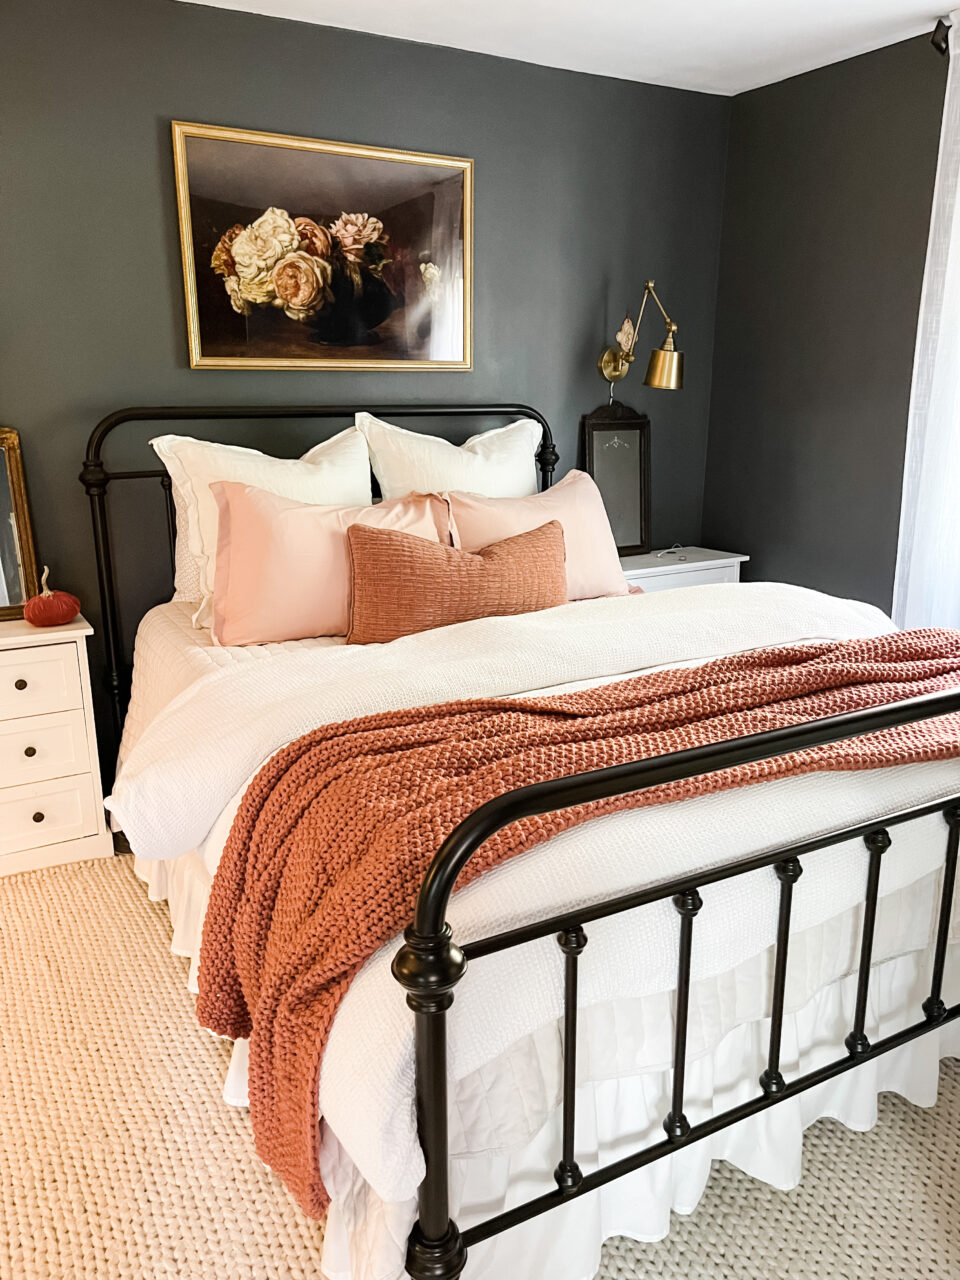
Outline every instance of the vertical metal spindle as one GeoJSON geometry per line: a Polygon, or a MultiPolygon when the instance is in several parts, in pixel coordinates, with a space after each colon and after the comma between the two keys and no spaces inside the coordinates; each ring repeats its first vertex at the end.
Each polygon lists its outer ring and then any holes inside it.
{"type": "Polygon", "coordinates": [[[107,687],[111,702],[112,725],[114,733],[114,748],[119,747],[123,725],[123,701],[121,691],[121,676],[122,660],[120,630],[116,600],[111,542],[106,510],[106,495],[109,478],[100,460],[85,459],[80,477],[90,501],[101,610],[101,622],[108,665],[107,687]]]}
{"type": "Polygon", "coordinates": [[[940,905],[940,911],[930,995],[921,1005],[928,1022],[937,1022],[946,1015],[946,1006],[942,998],[942,985],[957,872],[958,852],[960,848],[960,805],[953,805],[944,812],[949,829],[940,905]]]}
{"type": "Polygon", "coordinates": [[[780,882],[780,895],[769,1047],[767,1067],[758,1081],[766,1094],[775,1095],[784,1091],[785,1081],[779,1069],[782,1031],[793,886],[802,874],[802,867],[797,857],[790,857],[775,865],[775,872],[780,882]]]}
{"type": "Polygon", "coordinates": [[[690,889],[673,896],[673,905],[681,917],[679,948],[678,983],[677,989],[672,1101],[671,1109],[663,1123],[663,1127],[669,1138],[676,1140],[686,1136],[691,1127],[683,1111],[684,1085],[693,921],[702,906],[702,901],[697,889],[690,889]]]}
{"type": "Polygon", "coordinates": [[[577,1040],[578,961],[588,939],[580,924],[565,929],[557,935],[557,941],[565,956],[565,993],[564,998],[562,1156],[554,1175],[559,1188],[565,1192],[572,1191],[580,1184],[583,1176],[574,1154],[577,1040]]]}
{"type": "Polygon", "coordinates": [[[161,486],[164,493],[168,540],[168,545],[171,569],[175,571],[176,523],[176,515],[172,492],[172,479],[169,473],[164,473],[161,479],[161,486]]]}
{"type": "Polygon", "coordinates": [[[851,1054],[858,1055],[868,1051],[871,1045],[864,1031],[878,897],[881,859],[884,852],[890,847],[891,839],[886,829],[879,828],[864,836],[864,842],[870,854],[864,915],[854,1028],[845,1039],[845,1046],[851,1054]]]}
{"type": "Polygon", "coordinates": [[[415,1076],[418,1134],[425,1161],[425,1176],[418,1193],[418,1219],[409,1238],[405,1267],[412,1280],[457,1280],[466,1264],[466,1251],[458,1228],[449,1215],[447,1104],[446,1013],[453,1001],[453,989],[467,968],[462,951],[452,943],[449,925],[444,925],[441,933],[426,938],[410,928],[404,932],[405,944],[395,956],[392,968],[394,976],[407,991],[406,1001],[415,1014],[415,1076]]]}

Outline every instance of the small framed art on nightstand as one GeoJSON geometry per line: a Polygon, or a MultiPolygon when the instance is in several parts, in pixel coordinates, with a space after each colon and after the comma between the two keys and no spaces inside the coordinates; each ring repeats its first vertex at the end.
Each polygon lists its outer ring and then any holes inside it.
{"type": "Polygon", "coordinates": [[[650,423],[648,417],[614,399],[581,418],[581,435],[584,467],[594,480],[601,494],[620,555],[645,554],[650,548],[649,510],[650,506],[650,423]]]}

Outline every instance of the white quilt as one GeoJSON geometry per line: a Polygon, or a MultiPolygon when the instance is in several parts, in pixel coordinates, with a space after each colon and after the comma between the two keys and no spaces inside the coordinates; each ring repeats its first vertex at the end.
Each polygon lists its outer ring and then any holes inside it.
{"type": "Polygon", "coordinates": [[[192,618],[198,607],[196,601],[171,601],[156,606],[145,615],[138,627],[135,645],[131,695],[124,723],[120,759],[124,760],[147,726],[184,690],[215,671],[234,670],[256,663],[269,664],[281,653],[339,646],[344,642],[341,637],[324,637],[273,644],[232,647],[215,645],[208,630],[194,627],[192,618]]]}
{"type": "MultiPolygon", "coordinates": [[[[217,668],[193,682],[147,725],[127,755],[109,803],[140,858],[171,858],[200,847],[212,871],[243,786],[270,753],[319,724],[393,708],[474,696],[502,696],[595,683],[659,666],[676,666],[763,646],[822,638],[848,639],[891,631],[892,623],[875,608],[780,584],[728,584],[580,603],[517,618],[485,619],[376,646],[282,651],[271,661],[217,668]]],[[[465,939],[670,876],[960,791],[960,761],[871,772],[805,776],[602,818],[560,835],[457,893],[448,914],[456,936],[465,939]]],[[[347,1231],[379,1260],[371,1268],[355,1265],[354,1275],[398,1276],[415,1193],[423,1171],[414,1118],[412,1019],[389,972],[395,942],[372,956],[355,980],[334,1022],[321,1073],[322,1172],[347,1231]]],[[[556,947],[550,939],[524,948],[522,983],[510,953],[476,962],[458,989],[449,1020],[454,1155],[522,1149],[557,1104],[555,1023],[562,1006],[562,971],[556,947]]],[[[631,1002],[670,991],[675,983],[677,922],[668,903],[593,924],[581,971],[585,1056],[579,1074],[583,1080],[612,1079],[669,1064],[669,1008],[659,1035],[630,1031],[631,1002]]],[[[794,1007],[851,967],[866,859],[857,843],[812,857],[796,892],[793,927],[813,940],[794,1007]],[[847,920],[824,936],[816,932],[846,912],[847,920]]],[[[775,937],[777,882],[769,870],[705,889],[696,928],[693,978],[707,983],[759,958],[775,937]]],[[[899,833],[884,863],[881,891],[886,896],[931,874],[943,859],[944,825],[936,816],[899,833]]],[[[690,1056],[707,1051],[746,1018],[762,1018],[765,983],[754,977],[745,1007],[734,1001],[702,1025],[692,1018],[690,1056]]],[[[921,923],[899,918],[878,939],[878,958],[928,944],[929,910],[921,923]]]]}
{"type": "Polygon", "coordinates": [[[808,638],[854,638],[892,630],[889,620],[873,606],[838,600],[800,587],[763,583],[712,585],[671,592],[584,601],[517,617],[483,619],[402,638],[385,645],[308,647],[280,646],[271,661],[216,666],[187,686],[154,717],[127,754],[107,803],[140,858],[174,858],[198,846],[240,785],[276,750],[319,725],[373,713],[465,697],[506,696],[682,663],[808,638]]]}

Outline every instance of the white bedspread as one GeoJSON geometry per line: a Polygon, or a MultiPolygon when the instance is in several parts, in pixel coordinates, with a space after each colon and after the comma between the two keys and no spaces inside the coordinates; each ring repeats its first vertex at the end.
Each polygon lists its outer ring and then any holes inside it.
{"type": "Polygon", "coordinates": [[[269,663],[279,654],[343,645],[342,637],[326,637],[244,647],[215,645],[208,630],[193,627],[192,617],[198,607],[196,602],[171,601],[154,607],[141,619],[136,636],[131,694],[124,725],[120,756],[121,761],[127,756],[147,726],[184,690],[215,671],[235,670],[254,663],[269,663]]]}
{"type": "MultiPolygon", "coordinates": [[[[519,618],[487,619],[367,648],[337,646],[279,651],[270,662],[225,663],[194,680],[145,726],[127,755],[109,803],[139,857],[170,858],[198,848],[212,873],[246,780],[275,749],[319,724],[387,709],[472,696],[500,696],[593,683],[660,666],[675,666],[762,646],[819,638],[853,638],[893,630],[891,622],[874,608],[779,584],[729,584],[574,604],[519,618]]],[[[960,762],[950,762],[869,773],[812,775],[606,817],[560,835],[455,895],[448,915],[461,940],[828,829],[960,792],[960,762]]],[[[323,1062],[319,1098],[325,1121],[320,1164],[341,1226],[368,1259],[354,1262],[354,1276],[396,1276],[423,1166],[414,1119],[412,1019],[389,972],[394,942],[365,964],[337,1014],[323,1062]]],[[[562,1006],[562,965],[550,939],[523,948],[523,982],[510,953],[477,961],[459,987],[449,1022],[454,1157],[523,1150],[557,1105],[556,1022],[562,1006]]],[[[669,1002],[658,1021],[633,1016],[636,1002],[670,992],[675,984],[677,920],[668,903],[593,924],[581,969],[584,1058],[580,1081],[617,1080],[669,1063],[669,1002]]],[[[693,974],[704,995],[702,1019],[693,1000],[690,1057],[714,1049],[731,1029],[762,1017],[768,995],[764,953],[775,937],[777,885],[770,870],[705,889],[696,928],[693,974]],[[722,978],[753,964],[747,983],[729,989],[722,978]]],[[[855,964],[856,905],[864,894],[865,854],[857,843],[811,857],[796,893],[793,927],[808,939],[790,1007],[796,1008],[855,964]]],[[[929,876],[943,860],[945,827],[935,816],[898,833],[884,864],[881,892],[888,896],[929,876]]],[[[933,899],[922,913],[898,916],[878,936],[877,959],[927,946],[933,899]]]]}
{"type": "Polygon", "coordinates": [[[384,645],[276,646],[270,661],[232,660],[212,667],[175,695],[141,732],[126,755],[107,804],[140,858],[173,858],[198,847],[239,786],[277,749],[321,724],[402,707],[424,705],[462,697],[507,696],[575,682],[599,680],[664,665],[673,665],[807,638],[854,638],[892,630],[890,621],[873,606],[838,600],[800,587],[763,583],[712,585],[678,591],[585,601],[518,617],[482,619],[403,638],[384,645]]]}

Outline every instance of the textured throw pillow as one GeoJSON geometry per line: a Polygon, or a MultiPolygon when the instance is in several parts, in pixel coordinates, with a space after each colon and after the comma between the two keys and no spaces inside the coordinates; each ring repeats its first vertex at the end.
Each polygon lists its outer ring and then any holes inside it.
{"type": "Polygon", "coordinates": [[[460,490],[492,497],[519,497],[536,492],[538,485],[536,454],[541,442],[542,429],[539,423],[526,419],[473,436],[462,446],[395,426],[364,412],[356,414],[355,423],[367,441],[373,470],[385,499],[400,497],[411,492],[440,492],[446,490],[460,490]]]}
{"type": "Polygon", "coordinates": [[[354,524],[347,530],[351,567],[351,614],[347,642],[359,644],[384,642],[406,635],[482,617],[518,614],[554,607],[567,602],[563,531],[558,521],[551,521],[536,529],[498,542],[476,553],[430,543],[400,532],[354,524]]]}
{"type": "Polygon", "coordinates": [[[573,470],[550,489],[526,497],[493,499],[464,493],[447,492],[452,514],[454,545],[468,551],[475,551],[495,541],[534,529],[549,520],[558,520],[564,531],[568,599],[573,600],[627,594],[627,584],[622,571],[615,541],[599,490],[588,474],[573,470]]]}
{"type": "Polygon", "coordinates": [[[201,601],[193,622],[198,627],[209,625],[215,572],[218,510],[209,485],[222,480],[247,484],[295,500],[314,504],[367,506],[371,503],[369,454],[363,436],[353,426],[308,451],[301,459],[278,459],[251,449],[172,435],[157,437],[150,442],[170,475],[177,514],[176,598],[201,601]]]}
{"type": "Polygon", "coordinates": [[[337,507],[306,505],[247,485],[217,482],[210,487],[219,509],[219,530],[211,632],[216,644],[245,645],[345,634],[348,628],[350,580],[347,528],[361,525],[403,531],[403,536],[451,545],[448,504],[437,495],[414,495],[373,506],[337,507]]]}

